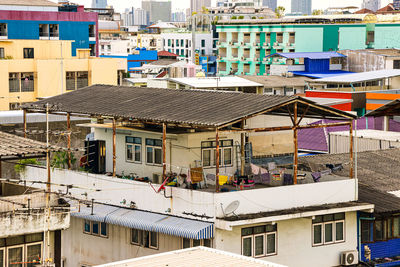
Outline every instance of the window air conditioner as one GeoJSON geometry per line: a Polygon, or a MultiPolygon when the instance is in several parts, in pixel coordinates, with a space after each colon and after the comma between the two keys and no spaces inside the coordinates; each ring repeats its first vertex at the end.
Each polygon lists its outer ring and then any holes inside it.
{"type": "Polygon", "coordinates": [[[341,253],[340,257],[340,261],[341,265],[347,266],[351,266],[352,265],[358,264],[358,251],[356,250],[352,250],[354,251],[346,251],[341,253]]]}

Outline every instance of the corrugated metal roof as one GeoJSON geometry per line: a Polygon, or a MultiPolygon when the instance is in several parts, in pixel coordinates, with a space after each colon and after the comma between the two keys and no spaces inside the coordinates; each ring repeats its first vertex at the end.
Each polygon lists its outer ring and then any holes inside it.
{"type": "Polygon", "coordinates": [[[236,87],[256,87],[263,86],[262,84],[242,78],[235,76],[228,76],[230,77],[206,78],[187,77],[183,78],[170,78],[169,80],[176,83],[186,85],[195,88],[208,88],[217,89],[217,87],[224,88],[231,87],[235,88],[236,87]]]}
{"type": "Polygon", "coordinates": [[[382,79],[400,76],[400,70],[398,69],[390,69],[392,70],[387,69],[389,70],[368,71],[370,72],[354,73],[348,74],[325,78],[314,80],[315,83],[334,83],[343,84],[358,83],[368,81],[380,80],[382,79]]]}
{"type": "MultiPolygon", "coordinates": [[[[395,132],[376,130],[367,129],[365,130],[358,130],[357,133],[357,138],[373,139],[378,140],[382,140],[396,142],[400,142],[400,134],[399,132],[395,132]]],[[[349,131],[341,131],[339,132],[333,132],[329,134],[331,135],[346,136],[349,136],[349,131]]],[[[353,130],[353,135],[355,135],[355,133],[353,130]]]]}
{"type": "Polygon", "coordinates": [[[23,104],[24,108],[46,111],[46,104],[48,103],[52,112],[68,112],[76,114],[83,114],[93,116],[105,116],[163,123],[189,124],[193,127],[217,127],[273,109],[268,114],[290,115],[284,105],[297,101],[299,113],[303,112],[308,106],[307,102],[314,105],[308,109],[306,117],[319,118],[323,117],[335,119],[347,119],[356,117],[349,113],[328,107],[319,106],[313,102],[300,97],[293,96],[262,95],[247,93],[240,93],[211,90],[185,90],[152,88],[130,87],[103,85],[95,85],[28,104],[23,104]]]}
{"type": "Polygon", "coordinates": [[[318,59],[328,59],[338,57],[346,57],[345,55],[335,52],[331,51],[329,52],[303,52],[283,53],[277,53],[266,56],[269,57],[274,57],[278,56],[291,59],[301,58],[318,59]]]}
{"type": "MultiPolygon", "coordinates": [[[[21,158],[31,156],[39,156],[45,154],[47,150],[46,144],[44,143],[29,139],[10,134],[4,132],[0,132],[0,156],[2,160],[8,159],[21,158]]],[[[50,151],[61,151],[61,148],[53,147],[49,147],[50,151]]]]}
{"type": "Polygon", "coordinates": [[[51,1],[45,0],[0,0],[0,5],[13,5],[32,6],[50,6],[57,7],[58,5],[58,4],[51,1]]]}
{"type": "Polygon", "coordinates": [[[204,247],[196,247],[163,253],[142,257],[106,264],[98,266],[96,267],[158,267],[162,266],[181,267],[193,266],[200,267],[208,267],[212,266],[219,267],[245,267],[285,267],[285,266],[267,261],[265,260],[257,259],[223,251],[204,247]]]}
{"type": "Polygon", "coordinates": [[[118,207],[102,204],[94,204],[93,213],[91,207],[83,206],[80,207],[80,212],[71,213],[72,216],[88,220],[103,222],[110,224],[123,226],[124,227],[150,231],[193,239],[206,239],[213,238],[214,234],[214,228],[213,223],[188,219],[149,212],[118,207]]]}

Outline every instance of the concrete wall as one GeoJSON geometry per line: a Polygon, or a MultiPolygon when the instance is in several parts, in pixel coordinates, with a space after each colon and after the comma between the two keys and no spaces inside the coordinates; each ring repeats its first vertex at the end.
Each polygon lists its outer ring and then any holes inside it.
{"type": "Polygon", "coordinates": [[[73,267],[85,265],[89,266],[107,263],[127,259],[155,254],[174,250],[181,249],[181,237],[171,236],[159,233],[159,249],[154,249],[141,247],[130,243],[131,232],[130,228],[108,224],[108,237],[106,238],[83,233],[84,227],[84,220],[72,216],[70,228],[62,231],[62,255],[65,259],[64,263],[64,267],[73,267]]]}
{"type": "MultiPolygon", "coordinates": [[[[315,247],[312,246],[312,222],[311,218],[304,218],[281,221],[277,222],[277,255],[260,258],[273,262],[289,266],[304,267],[316,266],[321,267],[339,266],[340,251],[357,250],[357,233],[356,212],[347,212],[345,223],[345,242],[315,247]]],[[[216,229],[215,248],[239,254],[241,254],[241,227],[234,227],[232,231],[228,231],[216,229]]],[[[249,227],[249,224],[244,227],[249,227]]]]}
{"type": "MultiPolygon", "coordinates": [[[[240,205],[235,214],[245,214],[279,210],[316,205],[353,201],[357,200],[356,189],[357,184],[354,179],[286,186],[220,193],[216,193],[172,187],[167,187],[165,195],[173,197],[167,200],[162,194],[157,194],[149,184],[140,182],[110,177],[102,175],[95,175],[82,172],[54,169],[52,173],[52,182],[56,184],[66,183],[81,187],[70,189],[71,195],[82,198],[82,194],[87,195],[87,199],[94,199],[102,202],[121,206],[122,201],[128,203],[134,202],[139,209],[197,219],[199,219],[183,213],[190,212],[201,215],[203,214],[212,218],[223,216],[222,207],[226,207],[235,200],[239,201],[240,205]],[[96,193],[95,189],[102,190],[96,193]]],[[[46,170],[28,166],[24,178],[28,180],[37,180],[45,176],[46,170]]],[[[66,191],[65,186],[54,185],[51,189],[66,191]]],[[[153,186],[158,189],[158,185],[153,186]]]]}

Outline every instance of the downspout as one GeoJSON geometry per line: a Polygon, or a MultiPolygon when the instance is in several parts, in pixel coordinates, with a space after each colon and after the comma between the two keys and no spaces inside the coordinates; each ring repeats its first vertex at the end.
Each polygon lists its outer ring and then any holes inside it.
{"type": "Polygon", "coordinates": [[[354,92],[355,90],[356,92],[355,88],[351,82],[350,85],[354,92]]]}

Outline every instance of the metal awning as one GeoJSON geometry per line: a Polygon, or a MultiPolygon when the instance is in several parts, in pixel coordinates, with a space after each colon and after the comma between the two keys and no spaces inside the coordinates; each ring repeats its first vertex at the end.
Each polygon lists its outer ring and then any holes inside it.
{"type": "Polygon", "coordinates": [[[354,73],[330,77],[315,80],[312,82],[319,83],[327,83],[346,84],[359,83],[364,82],[381,80],[383,79],[396,77],[400,76],[400,70],[396,69],[391,69],[393,70],[381,70],[365,72],[358,73],[354,73]]]}
{"type": "Polygon", "coordinates": [[[214,234],[214,227],[213,223],[188,219],[150,212],[125,208],[101,204],[94,204],[93,213],[91,207],[81,205],[79,212],[71,212],[72,216],[83,219],[102,222],[115,225],[142,230],[150,231],[192,239],[206,239],[213,238],[214,234]]]}

